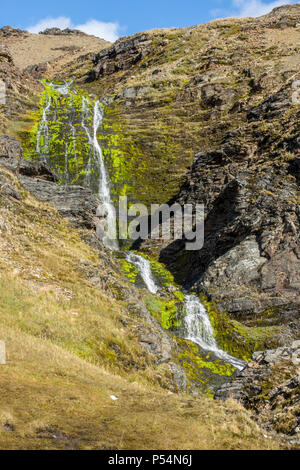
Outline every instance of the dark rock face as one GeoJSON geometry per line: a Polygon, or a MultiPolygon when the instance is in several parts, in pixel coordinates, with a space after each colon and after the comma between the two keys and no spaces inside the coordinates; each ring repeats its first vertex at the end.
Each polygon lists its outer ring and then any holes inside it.
{"type": "MultiPolygon", "coordinates": [[[[38,200],[49,203],[53,206],[76,227],[81,227],[91,229],[95,228],[97,220],[95,214],[100,201],[98,199],[90,190],[79,186],[59,186],[54,182],[36,177],[31,177],[20,175],[19,178],[25,188],[36,196],[38,200]]],[[[25,171],[29,171],[27,167],[25,171]]]]}
{"type": "Polygon", "coordinates": [[[285,88],[248,112],[249,125],[227,133],[220,148],[213,151],[196,153],[193,165],[179,194],[172,202],[195,204],[204,203],[206,212],[204,245],[201,250],[189,253],[184,251],[184,241],[177,240],[161,249],[160,258],[172,271],[179,282],[188,287],[195,287],[214,301],[218,301],[218,308],[246,321],[252,322],[251,315],[261,314],[270,308],[269,318],[280,323],[296,322],[300,331],[299,317],[300,263],[300,244],[299,240],[300,214],[297,198],[299,193],[299,146],[296,122],[299,118],[299,111],[295,111],[292,119],[282,123],[277,135],[266,132],[260,136],[257,122],[264,120],[277,127],[283,109],[291,106],[289,91],[285,88]],[[295,157],[284,160],[286,150],[295,157]]]}
{"type": "Polygon", "coordinates": [[[248,363],[245,369],[238,374],[232,382],[225,383],[215,392],[215,400],[225,400],[232,398],[240,402],[247,408],[254,411],[257,420],[269,429],[291,436],[289,439],[293,444],[300,444],[300,422],[299,409],[300,385],[300,341],[294,341],[290,347],[283,347],[273,350],[267,350],[263,352],[256,352],[253,356],[253,362],[248,363]]]}
{"type": "Polygon", "coordinates": [[[85,33],[81,31],[68,28],[61,30],[63,29],[57,28],[48,28],[43,31],[42,31],[38,34],[49,35],[75,35],[73,34],[80,35],[86,35],[85,33]]]}
{"type": "Polygon", "coordinates": [[[22,36],[28,34],[27,32],[10,26],[5,26],[0,29],[0,36],[7,38],[8,37],[13,37],[13,36],[17,37],[22,36]]]}
{"type": "Polygon", "coordinates": [[[272,375],[272,367],[277,363],[282,362],[291,363],[295,369],[300,365],[300,340],[292,342],[291,346],[281,347],[274,350],[267,350],[263,352],[257,352],[252,355],[253,362],[249,362],[243,371],[237,374],[233,381],[224,384],[215,392],[215,399],[224,400],[229,398],[233,398],[241,402],[247,407],[251,407],[252,402],[254,397],[259,396],[262,392],[264,382],[272,375]]]}
{"type": "Polygon", "coordinates": [[[95,80],[103,76],[112,74],[120,70],[127,70],[133,65],[142,60],[151,50],[151,38],[146,34],[139,34],[127,40],[122,39],[122,40],[116,42],[111,48],[103,50],[94,57],[94,69],[90,77],[91,80],[95,80]]]}
{"type": "Polygon", "coordinates": [[[0,45],[0,60],[1,62],[6,61],[9,63],[13,63],[13,60],[11,55],[8,49],[5,45],[0,45]]]}
{"type": "Polygon", "coordinates": [[[0,137],[0,158],[4,158],[10,160],[19,160],[22,158],[23,154],[22,146],[16,138],[7,135],[3,135],[1,136],[0,137]]]}
{"type": "MultiPolygon", "coordinates": [[[[18,118],[20,111],[24,113],[26,108],[28,109],[28,102],[29,104],[28,95],[31,93],[33,88],[39,86],[29,75],[20,71],[15,65],[11,54],[5,45],[0,45],[0,78],[5,84],[5,104],[1,105],[6,119],[16,120],[18,118]],[[30,87],[31,91],[29,91],[30,87]]],[[[3,124],[0,119],[0,132],[6,132],[6,128],[1,126],[3,124]]]]}
{"type": "Polygon", "coordinates": [[[43,162],[33,162],[22,159],[22,148],[18,140],[12,137],[4,135],[0,137],[0,163],[10,170],[14,171],[26,189],[32,193],[41,201],[50,203],[52,205],[75,226],[81,228],[95,229],[98,220],[96,216],[96,210],[99,204],[98,198],[89,190],[80,186],[61,186],[57,184],[59,178],[47,164],[43,162]]]}

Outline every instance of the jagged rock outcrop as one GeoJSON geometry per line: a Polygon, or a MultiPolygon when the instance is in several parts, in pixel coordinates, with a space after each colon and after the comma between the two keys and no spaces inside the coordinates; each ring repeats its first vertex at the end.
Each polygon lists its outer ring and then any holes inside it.
{"type": "Polygon", "coordinates": [[[94,56],[94,68],[90,76],[90,80],[95,80],[101,77],[112,74],[121,70],[126,70],[146,57],[152,49],[151,44],[151,37],[144,33],[142,34],[138,34],[130,38],[117,41],[112,47],[103,50],[94,56]]]}
{"type": "Polygon", "coordinates": [[[292,444],[300,444],[300,417],[299,408],[300,386],[300,341],[295,341],[288,347],[283,347],[273,350],[267,350],[263,352],[256,352],[253,356],[253,361],[247,364],[246,368],[242,372],[238,373],[233,381],[222,385],[215,394],[215,400],[225,400],[232,398],[240,402],[247,408],[253,411],[254,415],[258,421],[269,429],[288,435],[289,439],[292,444]]]}
{"type": "Polygon", "coordinates": [[[40,32],[39,34],[48,35],[83,35],[85,36],[87,34],[79,30],[67,28],[63,29],[57,28],[53,27],[55,28],[48,28],[40,32]]]}
{"type": "Polygon", "coordinates": [[[20,29],[9,26],[5,26],[1,28],[0,29],[0,37],[2,36],[3,38],[14,37],[20,37],[26,35],[28,35],[27,31],[24,31],[20,29]]]}

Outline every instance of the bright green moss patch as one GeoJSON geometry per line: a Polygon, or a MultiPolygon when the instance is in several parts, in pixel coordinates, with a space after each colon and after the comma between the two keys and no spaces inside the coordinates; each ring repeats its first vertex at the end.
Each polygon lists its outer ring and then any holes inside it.
{"type": "Polygon", "coordinates": [[[179,327],[181,323],[181,319],[183,307],[177,299],[165,299],[161,297],[155,296],[153,294],[149,294],[144,297],[145,304],[150,312],[160,323],[163,328],[167,330],[173,329],[179,327]]]}
{"type": "MultiPolygon", "coordinates": [[[[151,267],[152,272],[159,281],[160,284],[164,287],[168,286],[169,285],[174,285],[174,278],[170,271],[169,271],[165,268],[163,264],[155,260],[155,259],[144,253],[142,253],[142,256],[149,261],[150,261],[151,267]]],[[[178,292],[177,295],[179,295],[178,292]]]]}
{"type": "Polygon", "coordinates": [[[30,122],[19,134],[23,144],[25,158],[32,160],[46,160],[61,178],[61,182],[67,184],[81,184],[86,183],[96,191],[98,187],[99,177],[99,167],[90,141],[93,137],[93,121],[95,100],[91,99],[85,91],[73,88],[69,83],[67,87],[67,93],[60,92],[57,88],[46,81],[43,81],[44,90],[40,97],[38,110],[31,112],[27,117],[30,122]]]}
{"type": "Polygon", "coordinates": [[[131,263],[126,260],[121,260],[121,265],[122,273],[131,283],[135,284],[138,276],[138,271],[136,267],[131,263]]]}

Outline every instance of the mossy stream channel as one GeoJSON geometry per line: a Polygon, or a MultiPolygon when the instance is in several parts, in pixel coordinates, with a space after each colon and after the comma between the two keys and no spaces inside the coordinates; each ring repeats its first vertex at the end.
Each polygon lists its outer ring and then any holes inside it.
{"type": "MultiPolygon", "coordinates": [[[[31,127],[22,133],[25,158],[46,161],[59,176],[61,185],[75,184],[90,188],[93,192],[97,193],[106,210],[107,217],[112,217],[112,205],[117,201],[118,193],[117,187],[113,187],[112,165],[106,161],[101,148],[101,136],[104,132],[103,121],[105,109],[99,101],[82,90],[78,90],[71,82],[57,83],[44,81],[44,91],[41,96],[39,108],[30,115],[31,127]]],[[[237,369],[243,369],[245,362],[224,351],[218,346],[216,333],[213,328],[208,310],[195,294],[185,295],[175,283],[172,275],[163,266],[146,255],[120,248],[118,242],[110,238],[107,240],[109,247],[120,261],[123,275],[143,293],[143,298],[150,312],[160,323],[162,327],[170,332],[177,341],[179,352],[178,362],[186,369],[190,387],[195,385],[210,396],[215,386],[227,379],[237,369]]],[[[123,187],[130,186],[130,181],[125,181],[123,187]]],[[[114,170],[120,172],[119,167],[114,170]]]]}

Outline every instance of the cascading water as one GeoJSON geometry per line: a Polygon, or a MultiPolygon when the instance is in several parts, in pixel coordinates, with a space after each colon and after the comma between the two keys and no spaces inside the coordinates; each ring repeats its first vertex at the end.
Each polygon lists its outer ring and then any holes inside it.
{"type": "Polygon", "coordinates": [[[44,108],[43,109],[42,113],[42,117],[40,125],[38,129],[36,143],[36,153],[41,154],[43,149],[43,153],[47,153],[49,148],[49,131],[47,119],[47,114],[50,108],[51,104],[51,97],[48,97],[44,108]],[[41,139],[43,135],[43,143],[41,146],[41,139]]]}
{"type": "Polygon", "coordinates": [[[155,294],[158,292],[159,288],[156,284],[152,274],[151,266],[150,261],[146,259],[140,255],[133,253],[127,253],[126,257],[127,261],[135,265],[139,272],[147,288],[151,293],[155,294]]]}
{"type": "MultiPolygon", "coordinates": [[[[77,92],[71,89],[71,83],[66,82],[63,84],[57,84],[51,83],[47,84],[49,96],[46,96],[46,103],[43,109],[41,121],[37,134],[36,149],[37,154],[45,159],[51,159],[55,158],[50,151],[51,136],[49,131],[48,120],[52,124],[57,141],[64,147],[60,151],[61,155],[59,163],[56,163],[64,184],[70,184],[72,181],[70,168],[70,158],[72,161],[73,174],[77,172],[77,177],[83,174],[83,184],[88,187],[95,189],[95,178],[97,178],[97,190],[99,198],[102,203],[101,214],[105,220],[105,224],[108,229],[108,233],[101,239],[106,246],[113,250],[117,250],[119,248],[116,236],[116,225],[114,208],[111,201],[109,178],[105,166],[101,148],[99,144],[97,134],[103,122],[103,109],[99,100],[94,103],[85,96],[80,98],[77,92]],[[76,136],[80,134],[80,129],[86,137],[88,142],[84,150],[88,149],[87,162],[85,167],[79,170],[78,165],[76,143],[76,136]],[[57,139],[57,108],[60,108],[65,102],[65,114],[63,117],[63,128],[61,134],[57,139]],[[73,101],[77,100],[81,98],[81,115],[78,120],[78,107],[74,105],[73,101]],[[50,96],[53,91],[57,97],[56,106],[51,109],[52,100],[50,96]]],[[[82,166],[83,152],[79,151],[79,155],[82,166]]]]}
{"type": "MultiPolygon", "coordinates": [[[[200,302],[199,298],[193,295],[185,295],[185,309],[186,313],[182,321],[182,324],[179,331],[180,336],[200,346],[204,351],[211,352],[218,358],[230,363],[236,368],[240,370],[244,368],[245,364],[243,361],[230,355],[219,348],[215,339],[213,329],[205,306],[200,302]]],[[[142,256],[134,253],[127,253],[126,260],[136,266],[147,288],[151,293],[156,294],[160,288],[156,283],[152,273],[150,261],[149,261],[142,256]]]]}
{"type": "Polygon", "coordinates": [[[107,247],[113,250],[117,250],[119,248],[116,235],[115,218],[115,212],[111,200],[109,181],[106,171],[101,148],[98,141],[97,137],[97,133],[99,128],[103,121],[103,111],[100,102],[96,101],[94,106],[93,129],[93,141],[94,155],[97,159],[100,173],[98,194],[101,201],[107,214],[107,218],[108,234],[103,240],[107,247]]]}
{"type": "Polygon", "coordinates": [[[199,298],[193,295],[187,295],[185,298],[185,306],[186,314],[182,321],[181,331],[184,338],[197,344],[206,351],[209,351],[215,354],[215,356],[228,362],[238,369],[243,369],[245,365],[244,361],[235,358],[219,348],[215,339],[212,326],[205,306],[200,302],[199,298]]]}
{"type": "MultiPolygon", "coordinates": [[[[103,218],[111,231],[103,237],[103,241],[110,249],[115,250],[119,248],[115,233],[115,223],[114,210],[111,200],[109,177],[105,167],[102,151],[97,136],[100,127],[103,121],[103,110],[100,101],[92,103],[88,98],[78,96],[76,92],[70,90],[70,84],[57,85],[50,83],[50,88],[63,99],[67,101],[67,115],[61,135],[64,139],[62,141],[64,146],[62,158],[63,162],[61,174],[66,185],[71,181],[70,158],[73,166],[73,172],[83,174],[83,185],[96,189],[102,204],[98,217],[103,218]],[[76,136],[86,135],[87,142],[84,147],[80,146],[80,140],[76,143],[76,136]],[[85,148],[85,159],[82,158],[82,148],[85,148]],[[77,100],[77,107],[72,103],[77,100]],[[77,160],[77,153],[79,156],[80,164],[77,160]],[[78,114],[78,99],[79,103],[79,117],[78,114]],[[97,181],[97,187],[93,184],[97,181]],[[69,137],[65,136],[69,132],[69,137]]],[[[213,329],[207,311],[196,296],[188,295],[185,298],[185,308],[186,314],[183,319],[179,332],[180,336],[195,343],[205,351],[210,352],[216,357],[230,363],[239,370],[245,366],[243,361],[231,356],[219,348],[213,334],[213,329]]],[[[45,159],[57,154],[49,151],[52,142],[49,127],[51,123],[50,112],[52,103],[51,94],[46,98],[36,139],[36,153],[45,159]]],[[[156,282],[151,269],[150,261],[138,254],[130,252],[126,254],[126,259],[137,268],[148,290],[153,294],[157,294],[160,288],[156,282]]],[[[53,121],[56,125],[56,116],[53,121]]]]}

